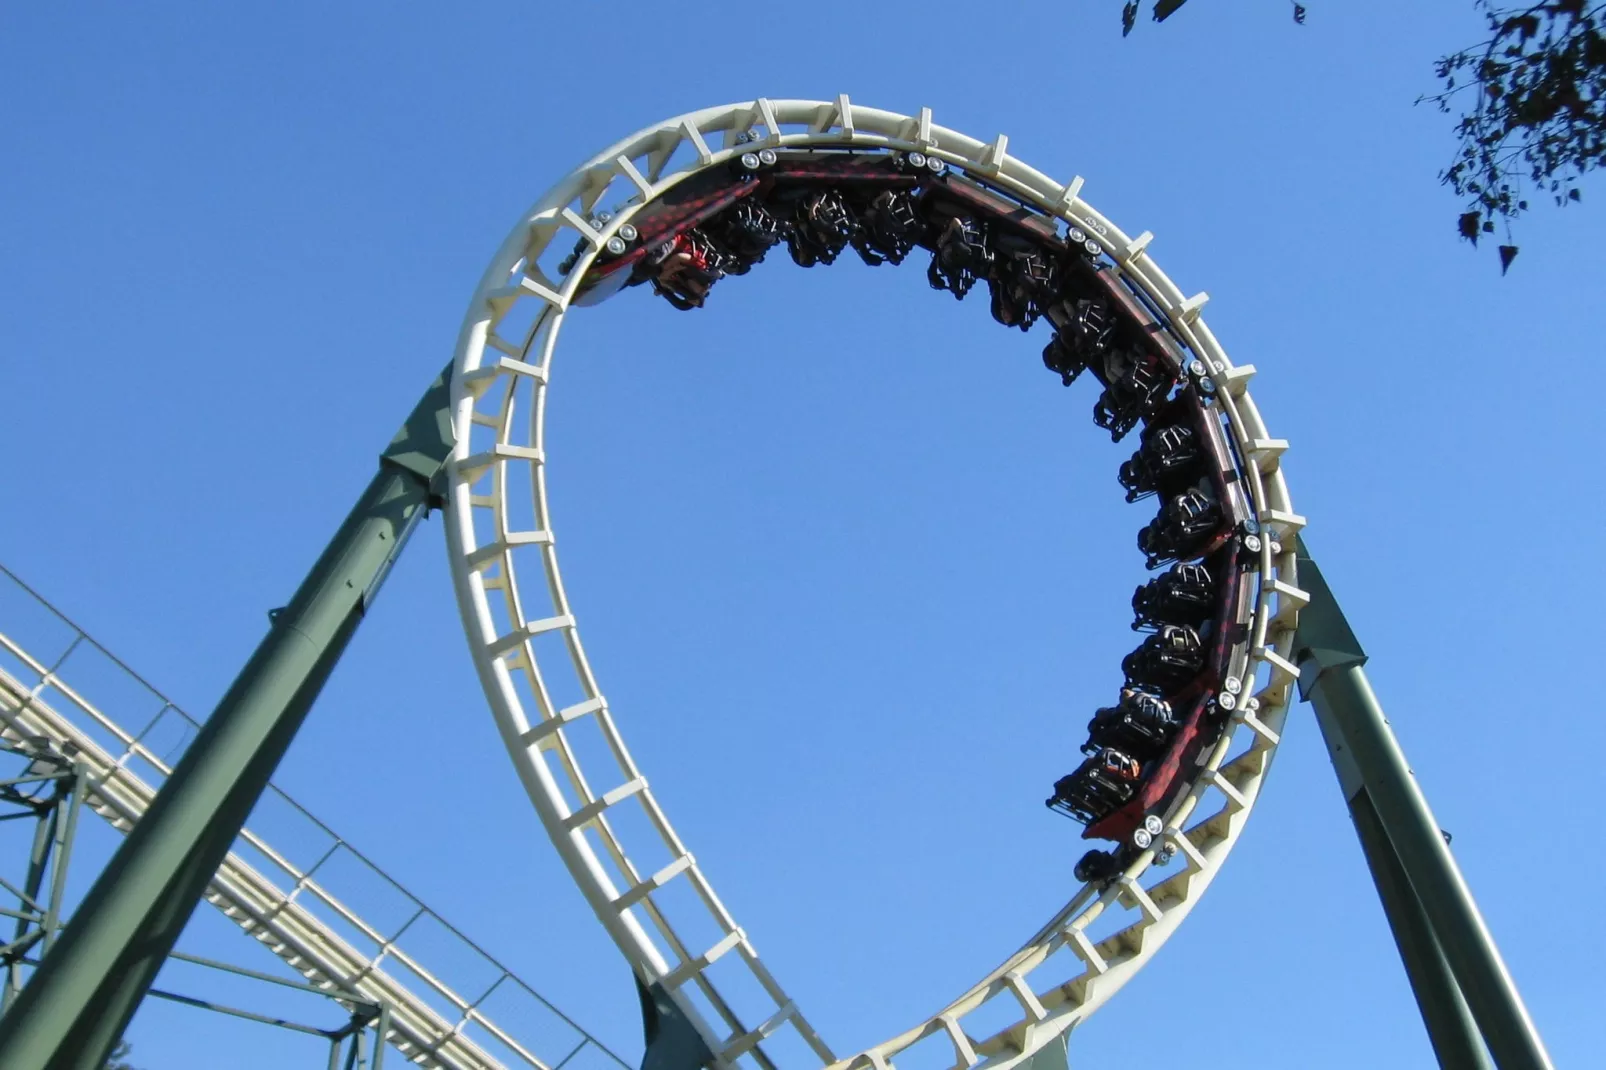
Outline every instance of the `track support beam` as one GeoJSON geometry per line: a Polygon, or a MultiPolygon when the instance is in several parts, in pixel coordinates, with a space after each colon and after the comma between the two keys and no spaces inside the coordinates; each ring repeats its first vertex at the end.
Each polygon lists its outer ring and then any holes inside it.
{"type": "Polygon", "coordinates": [[[635,978],[643,1016],[645,1041],[642,1070],[698,1070],[714,1065],[715,1057],[695,1026],[680,1009],[661,983],[644,984],[638,974],[635,978]]]}
{"type": "Polygon", "coordinates": [[[377,590],[420,519],[441,500],[439,479],[452,448],[448,367],[433,382],[379,460],[379,470],[287,606],[271,616],[272,626],[143,816],[133,828],[0,1022],[0,1065],[10,1070],[99,1070],[123,1032],[359,624],[377,590]]]}
{"type": "Polygon", "coordinates": [[[1299,583],[1310,595],[1310,604],[1301,611],[1294,649],[1301,697],[1312,703],[1439,1063],[1446,1070],[1485,1070],[1491,1054],[1499,1070],[1552,1070],[1552,1063],[1365,674],[1366,656],[1302,540],[1298,542],[1299,583]]]}

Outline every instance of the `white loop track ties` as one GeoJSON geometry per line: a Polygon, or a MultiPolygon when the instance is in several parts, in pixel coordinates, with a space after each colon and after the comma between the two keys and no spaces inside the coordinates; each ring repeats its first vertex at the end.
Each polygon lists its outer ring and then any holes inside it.
{"type": "Polygon", "coordinates": [[[448,506],[449,555],[469,642],[492,712],[537,814],[577,885],[625,957],[646,983],[661,982],[716,1055],[716,1064],[772,1066],[764,1044],[782,1028],[794,1028],[820,1065],[884,1068],[919,1040],[941,1034],[954,1050],[954,1067],[1007,1070],[1087,1018],[1137,973],[1189,913],[1230,852],[1254,806],[1282,733],[1293,680],[1288,660],[1299,609],[1306,600],[1295,571],[1293,536],[1305,523],[1292,508],[1280,462],[1288,443],[1271,436],[1248,390],[1253,367],[1234,367],[1202,317],[1207,294],[1184,295],[1152,258],[1150,233],[1131,238],[1082,199],[1083,179],[1060,184],[1010,154],[1005,134],[982,141],[933,123],[929,108],[913,116],[852,104],[845,94],[834,101],[757,100],[680,115],[625,138],[569,173],[533,206],[505,241],[476,291],[458,341],[452,384],[456,441],[448,506]],[[1089,234],[1155,314],[1178,351],[1205,364],[1238,466],[1239,483],[1263,535],[1248,582],[1249,640],[1234,670],[1245,686],[1237,708],[1166,815],[1165,831],[1111,883],[1079,888],[1061,910],[999,966],[932,1016],[864,1051],[838,1058],[771,975],[665,816],[641,770],[634,765],[586,658],[559,571],[545,488],[544,408],[557,337],[582,279],[602,248],[647,204],[700,171],[727,165],[744,151],[812,146],[922,153],[1089,234]],[[662,888],[683,882],[720,937],[707,947],[686,945],[656,899],[662,888]],[[735,961],[773,1004],[755,1023],[742,1021],[708,975],[735,961]],[[638,807],[659,842],[631,847],[671,861],[644,874],[609,820],[618,807],[638,807]],[[599,731],[613,760],[582,771],[571,732],[599,731]],[[1014,1024],[976,1036],[966,1022],[1001,999],[1014,1024]],[[557,709],[549,683],[561,676],[585,698],[557,709]],[[1145,884],[1157,848],[1170,844],[1177,859],[1145,884]],[[529,479],[531,502],[509,499],[509,478],[529,479]],[[520,589],[520,570],[540,569],[542,582],[520,589]],[[564,271],[542,266],[579,244],[564,271]],[[562,641],[536,650],[543,634],[562,641]]]}

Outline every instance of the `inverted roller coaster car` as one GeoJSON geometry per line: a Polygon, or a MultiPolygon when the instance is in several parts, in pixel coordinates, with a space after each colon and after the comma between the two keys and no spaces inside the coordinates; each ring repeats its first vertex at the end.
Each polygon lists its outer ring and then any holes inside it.
{"type": "Polygon", "coordinates": [[[1133,630],[1156,630],[1167,624],[1181,624],[1197,627],[1211,616],[1216,599],[1215,588],[1210,571],[1203,564],[1182,562],[1135,589],[1132,601],[1134,615],[1133,630]]]}
{"type": "Polygon", "coordinates": [[[1083,748],[1084,754],[1097,754],[1109,747],[1142,761],[1153,758],[1167,746],[1177,726],[1171,706],[1157,694],[1131,687],[1122,688],[1117,705],[1099,709],[1088,725],[1089,741],[1083,748]]]}
{"type": "Polygon", "coordinates": [[[1190,559],[1203,556],[1228,535],[1225,515],[1214,495],[1201,487],[1194,487],[1167,500],[1156,518],[1138,533],[1137,546],[1147,557],[1147,566],[1152,570],[1167,561],[1190,559]]]}
{"type": "Polygon", "coordinates": [[[1101,361],[1114,336],[1114,324],[1105,301],[1094,298],[1081,298],[1061,303],[1060,309],[1050,308],[1047,313],[1051,321],[1057,321],[1055,334],[1043,351],[1043,362],[1048,369],[1060,375],[1063,385],[1069,386],[1091,363],[1101,361]]]}
{"type": "Polygon", "coordinates": [[[1142,432],[1140,448],[1118,470],[1118,481],[1126,491],[1126,500],[1131,503],[1156,493],[1174,495],[1200,479],[1203,456],[1194,429],[1186,424],[1160,425],[1150,422],[1142,432]]]}
{"type": "Polygon", "coordinates": [[[883,263],[900,264],[915,247],[925,239],[927,226],[918,214],[913,196],[905,190],[883,190],[876,195],[861,217],[861,223],[852,240],[855,250],[867,265],[878,266],[883,263]]]}
{"type": "Polygon", "coordinates": [[[1135,759],[1112,748],[1104,748],[1097,754],[1090,757],[1073,773],[1057,781],[1054,786],[1054,795],[1045,801],[1047,806],[1084,823],[1094,822],[1118,808],[1132,798],[1142,777],[1142,768],[1135,759]]]}
{"type": "Polygon", "coordinates": [[[989,279],[992,315],[998,323],[1026,331],[1041,317],[1045,306],[1054,302],[1059,296],[1059,272],[1054,260],[1036,242],[1007,232],[1001,232],[994,236],[994,266],[989,279]]]}
{"type": "Polygon", "coordinates": [[[1166,807],[1186,781],[1179,776],[1186,762],[1193,760],[1218,726],[1205,717],[1211,705],[1205,696],[1198,695],[1188,701],[1167,746],[1161,755],[1147,764],[1143,775],[1130,794],[1117,805],[1094,814],[1083,833],[1084,839],[1104,839],[1119,843],[1130,843],[1133,833],[1142,826],[1147,816],[1166,807]]]}
{"type": "Polygon", "coordinates": [[[1192,681],[1204,669],[1206,657],[1204,645],[1198,632],[1186,625],[1165,624],[1157,632],[1146,637],[1140,646],[1123,659],[1122,668],[1128,687],[1152,688],[1162,693],[1168,693],[1192,681]]]}
{"type": "Polygon", "coordinates": [[[831,265],[861,229],[858,220],[841,194],[834,189],[823,189],[814,192],[800,202],[786,234],[788,248],[794,262],[803,267],[811,267],[820,264],[831,265]]]}
{"type": "Polygon", "coordinates": [[[1119,442],[1144,418],[1153,415],[1176,381],[1176,374],[1165,366],[1161,358],[1153,353],[1140,350],[1113,350],[1112,356],[1119,355],[1120,359],[1107,359],[1106,388],[1094,406],[1094,421],[1100,427],[1110,431],[1112,441],[1119,442]]]}
{"type": "Polygon", "coordinates": [[[669,301],[674,307],[684,310],[702,307],[709,291],[715,282],[729,273],[734,259],[719,249],[705,234],[693,228],[661,244],[654,252],[650,262],[657,268],[652,280],[654,290],[669,301]]]}
{"type": "Polygon", "coordinates": [[[736,275],[745,274],[755,265],[763,261],[769,250],[785,239],[786,226],[759,201],[748,197],[707,222],[701,229],[731,256],[733,263],[727,272],[736,275]]]}
{"type": "Polygon", "coordinates": [[[927,273],[928,280],[933,289],[950,291],[958,299],[963,299],[980,278],[985,278],[992,269],[994,254],[989,244],[987,226],[967,216],[957,216],[949,219],[936,237],[934,254],[927,273]]]}

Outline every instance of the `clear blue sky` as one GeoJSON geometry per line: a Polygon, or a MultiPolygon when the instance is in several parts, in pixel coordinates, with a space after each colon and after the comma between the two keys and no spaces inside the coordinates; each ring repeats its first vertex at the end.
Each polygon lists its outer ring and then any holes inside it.
{"type": "MultiPolygon", "coordinates": [[[[375,455],[450,350],[471,289],[508,227],[547,185],[602,146],[663,116],[756,95],[833,97],[914,112],[983,138],[1007,132],[1012,152],[1052,175],[1085,175],[1084,196],[1129,231],[1154,230],[1153,254],[1185,292],[1210,291],[1209,322],[1237,362],[1257,364],[1256,396],[1274,431],[1293,443],[1285,466],[1311,542],[1373,657],[1372,675],[1559,1066],[1598,1065],[1603,940],[1599,768],[1606,727],[1587,664],[1601,664],[1600,396],[1591,367],[1606,329],[1598,182],[1568,211],[1536,210],[1510,277],[1454,239],[1455,199],[1434,180],[1453,153],[1449,119],[1411,101],[1432,87],[1432,59],[1478,37],[1471,3],[1315,2],[1302,29],[1284,4],[1202,0],[1122,41],[1116,0],[1077,3],[543,4],[7,5],[0,13],[0,557],[195,713],[209,710],[368,476],[375,455]]],[[[1086,384],[1065,392],[1037,362],[1040,345],[927,288],[920,270],[799,269],[781,258],[683,315],[637,291],[571,323],[551,400],[550,480],[566,578],[599,676],[670,815],[756,946],[839,1052],[898,1032],[988,970],[1063,900],[1082,843],[1040,803],[1116,683],[1146,507],[1124,507],[1113,474],[1124,454],[1091,425],[1086,384]]],[[[461,637],[437,521],[419,535],[280,772],[279,781],[620,1050],[639,1053],[639,1020],[628,974],[556,864],[496,738],[461,637]]],[[[1313,723],[1298,709],[1257,817],[1207,899],[1143,975],[1072,1039],[1073,1066],[1179,1061],[1191,1067],[1424,1067],[1431,1057],[1313,723]]],[[[281,1066],[296,1047],[256,1027],[168,1009],[139,1018],[130,1037],[146,1070],[281,1066]]]]}

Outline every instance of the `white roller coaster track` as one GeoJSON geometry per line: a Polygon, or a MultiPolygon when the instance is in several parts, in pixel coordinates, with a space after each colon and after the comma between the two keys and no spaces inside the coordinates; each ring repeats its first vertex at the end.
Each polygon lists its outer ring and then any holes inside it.
{"type": "Polygon", "coordinates": [[[984,142],[934,124],[928,108],[915,117],[854,105],[844,95],[833,102],[765,99],[684,114],[627,137],[574,170],[537,201],[502,245],[473,297],[458,343],[452,387],[457,448],[450,466],[449,553],[469,642],[496,721],[541,822],[598,917],[643,981],[660,982],[703,1035],[721,1068],[747,1060],[772,1067],[765,1042],[782,1028],[796,1029],[821,1064],[884,1068],[917,1042],[939,1034],[953,1047],[953,1066],[1003,1070],[1025,1059],[1093,1013],[1142,967],[1189,913],[1236,841],[1254,804],[1279,740],[1296,671],[1287,659],[1298,612],[1308,599],[1296,584],[1293,536],[1305,522],[1292,510],[1279,461],[1287,443],[1271,437],[1247,389],[1254,368],[1233,366],[1199,314],[1207,295],[1185,296],[1150,258],[1150,233],[1129,237],[1081,198],[1082,179],[1061,183],[1011,157],[1005,135],[984,142]],[[1253,615],[1242,673],[1248,694],[1168,812],[1161,838],[1107,886],[1086,886],[999,966],[934,1014],[869,1049],[843,1058],[831,1051],[776,981],[666,817],[621,737],[618,720],[588,664],[558,568],[544,476],[543,412],[560,328],[588,268],[603,246],[646,204],[687,178],[751,150],[812,146],[918,151],[1093,235],[1122,278],[1142,292],[1178,343],[1207,366],[1263,539],[1252,581],[1253,615]],[[673,882],[689,884],[705,917],[688,920],[722,934],[707,946],[687,946],[661,892],[673,882]],[[613,820],[621,807],[640,808],[657,842],[624,844],[613,820]],[[735,962],[737,987],[765,993],[764,1006],[739,1014],[715,983],[735,962]],[[578,732],[599,732],[612,758],[581,770],[578,732]],[[999,1021],[999,1000],[1014,1023],[1003,1030],[974,1030],[970,1021],[999,1021]],[[1176,852],[1169,871],[1146,879],[1159,848],[1176,852]],[[669,863],[647,872],[634,860],[667,852],[669,863]],[[578,241],[585,252],[568,265],[557,263],[578,241]],[[561,655],[546,647],[543,635],[561,638],[561,655]],[[518,583],[532,569],[540,569],[541,583],[518,583]],[[580,696],[559,707],[553,693],[580,696]]]}
{"type": "MultiPolygon", "coordinates": [[[[445,926],[468,951],[482,957],[496,988],[522,989],[570,1028],[567,1050],[550,1062],[541,1060],[519,1036],[525,1030],[500,1026],[482,1006],[489,991],[462,996],[403,946],[404,934],[423,916],[438,917],[408,896],[417,911],[407,924],[381,932],[327,888],[319,871],[340,849],[366,863],[330,832],[319,862],[305,868],[247,828],[205,892],[205,899],[313,985],[336,996],[389,1005],[392,1010],[388,1042],[413,1064],[438,1070],[558,1070],[589,1045],[604,1058],[591,1068],[624,1068],[626,1064],[459,934],[445,926]],[[471,1031],[497,1051],[489,1051],[467,1032],[471,1031]],[[248,851],[260,862],[255,864],[241,853],[248,851]]],[[[0,657],[12,670],[0,669],[0,738],[15,744],[46,738],[57,753],[75,753],[87,776],[86,807],[126,834],[145,814],[170,767],[143,739],[162,717],[181,717],[192,730],[196,723],[130,673],[147,698],[161,700],[160,712],[141,732],[130,732],[62,677],[73,653],[97,645],[74,627],[76,634],[64,653],[47,665],[13,637],[0,631],[0,657]],[[158,782],[154,786],[133,771],[135,763],[150,770],[158,782]],[[116,754],[101,741],[115,743],[116,754]]],[[[85,687],[106,686],[97,676],[85,687]]]]}

